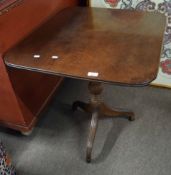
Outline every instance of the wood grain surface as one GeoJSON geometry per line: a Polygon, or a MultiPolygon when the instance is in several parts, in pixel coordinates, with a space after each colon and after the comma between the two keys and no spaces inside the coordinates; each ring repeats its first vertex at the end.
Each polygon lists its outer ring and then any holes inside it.
{"type": "Polygon", "coordinates": [[[126,10],[116,10],[80,7],[68,8],[64,10],[49,21],[42,27],[9,52],[5,57],[6,64],[9,66],[49,73],[58,75],[91,80],[115,83],[122,85],[146,85],[156,78],[158,69],[164,30],[165,28],[165,16],[158,13],[142,12],[126,10]],[[57,59],[52,59],[52,56],[60,57],[57,59]],[[40,54],[40,58],[35,58],[33,57],[40,54]]]}

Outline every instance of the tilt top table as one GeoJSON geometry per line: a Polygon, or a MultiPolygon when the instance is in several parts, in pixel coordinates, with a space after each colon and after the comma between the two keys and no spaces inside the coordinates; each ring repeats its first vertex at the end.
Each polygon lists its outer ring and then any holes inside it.
{"type": "Polygon", "coordinates": [[[147,85],[156,78],[158,70],[161,48],[165,26],[165,17],[158,13],[141,12],[126,10],[116,10],[92,8],[85,8],[77,7],[75,8],[67,8],[56,15],[39,29],[11,50],[5,55],[5,63],[9,66],[21,69],[27,69],[33,71],[39,71],[41,72],[90,81],[89,86],[88,86],[91,96],[90,103],[86,103],[79,101],[73,102],[73,110],[76,110],[78,107],[88,112],[92,113],[92,118],[90,126],[90,132],[88,137],[86,158],[87,162],[91,162],[91,154],[97,128],[99,114],[104,114],[107,116],[127,116],[129,120],[134,120],[134,115],[132,111],[116,110],[112,110],[103,103],[100,97],[103,89],[101,84],[103,82],[116,84],[126,86],[142,86],[147,85]]]}

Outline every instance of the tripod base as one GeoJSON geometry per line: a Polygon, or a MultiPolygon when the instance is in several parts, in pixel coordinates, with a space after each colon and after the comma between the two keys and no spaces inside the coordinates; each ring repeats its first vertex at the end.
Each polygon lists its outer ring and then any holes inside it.
{"type": "Polygon", "coordinates": [[[86,160],[89,164],[91,161],[91,157],[93,145],[95,138],[96,133],[98,125],[99,116],[112,117],[125,117],[129,120],[131,121],[135,120],[134,115],[134,113],[130,111],[120,110],[122,109],[116,109],[114,110],[110,108],[104,103],[100,100],[100,96],[103,90],[101,83],[97,82],[90,82],[88,86],[91,96],[91,98],[90,103],[86,103],[79,101],[74,102],[72,106],[73,111],[75,111],[79,108],[86,112],[91,113],[92,115],[89,134],[87,143],[86,154],[86,160]]]}

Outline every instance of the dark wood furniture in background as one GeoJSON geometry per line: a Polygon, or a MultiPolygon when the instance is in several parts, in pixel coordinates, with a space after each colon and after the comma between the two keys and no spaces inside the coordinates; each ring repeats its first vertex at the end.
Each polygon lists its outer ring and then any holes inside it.
{"type": "Polygon", "coordinates": [[[7,67],[4,64],[3,55],[13,46],[27,36],[37,28],[41,26],[44,23],[50,18],[63,9],[70,6],[74,6],[78,5],[78,0],[7,0],[3,1],[0,1],[0,54],[0,120],[0,124],[20,131],[26,133],[30,131],[34,125],[40,112],[44,107],[62,80],[61,77],[34,72],[30,72],[26,70],[21,70],[13,68],[7,67]]]}
{"type": "Polygon", "coordinates": [[[90,127],[90,132],[87,144],[87,161],[90,162],[92,149],[98,122],[98,115],[103,114],[114,117],[119,115],[126,116],[131,120],[134,120],[134,115],[131,111],[117,110],[112,110],[103,103],[100,96],[102,92],[101,82],[114,83],[112,84],[135,86],[142,86],[147,85],[156,78],[160,56],[161,48],[165,26],[165,18],[163,15],[156,13],[117,10],[85,8],[78,7],[76,8],[69,8],[64,10],[55,16],[39,29],[5,55],[5,61],[8,66],[20,69],[28,70],[67,77],[82,79],[90,81],[89,88],[91,95],[90,103],[86,103],[78,101],[73,104],[73,110],[76,110],[78,107],[88,112],[92,113],[92,119],[90,127]]]}

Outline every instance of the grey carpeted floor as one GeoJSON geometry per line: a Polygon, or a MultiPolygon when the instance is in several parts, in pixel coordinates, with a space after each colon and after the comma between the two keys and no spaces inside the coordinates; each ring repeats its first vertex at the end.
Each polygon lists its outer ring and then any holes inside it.
{"type": "Polygon", "coordinates": [[[74,100],[88,100],[87,82],[78,80],[66,79],[64,83],[59,90],[49,107],[43,115],[34,130],[31,136],[27,137],[21,135],[17,132],[1,128],[0,137],[3,141],[9,152],[13,158],[13,162],[16,166],[18,174],[23,175],[110,175],[171,175],[171,90],[148,87],[135,88],[114,86],[105,84],[104,99],[111,107],[119,107],[131,109],[135,110],[136,119],[133,123],[123,119],[108,119],[100,121],[94,147],[93,156],[93,160],[91,164],[85,163],[85,147],[88,131],[90,118],[84,113],[78,110],[74,115],[71,109],[71,105],[74,100]]]}

